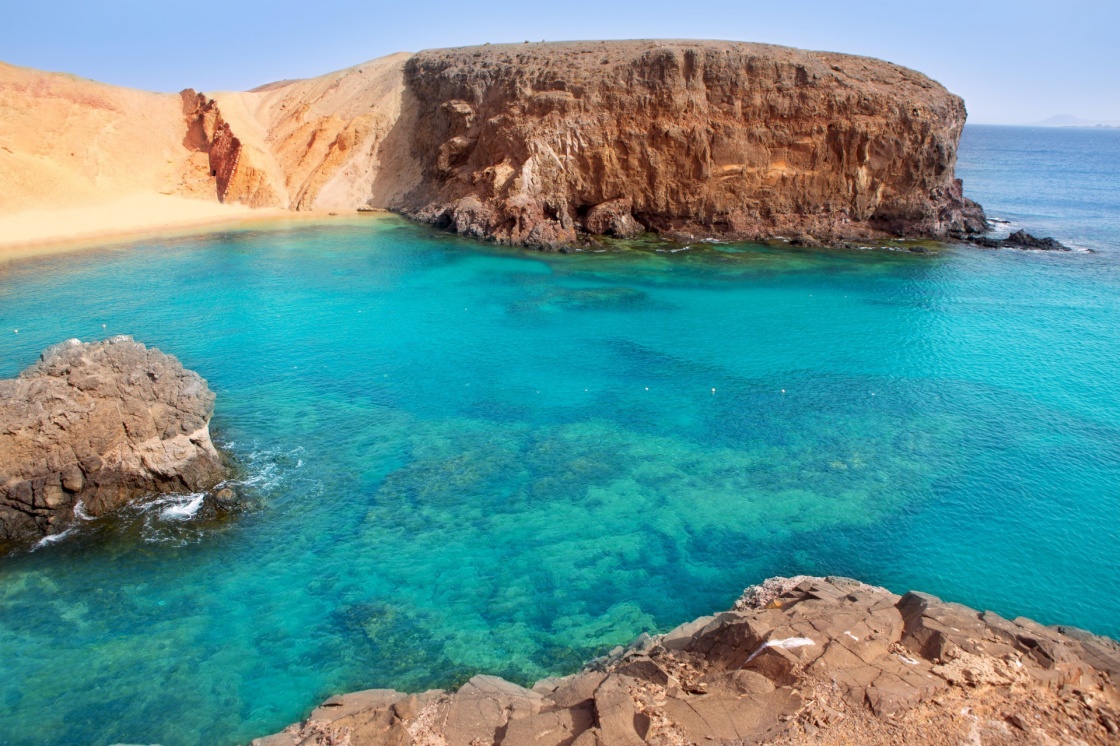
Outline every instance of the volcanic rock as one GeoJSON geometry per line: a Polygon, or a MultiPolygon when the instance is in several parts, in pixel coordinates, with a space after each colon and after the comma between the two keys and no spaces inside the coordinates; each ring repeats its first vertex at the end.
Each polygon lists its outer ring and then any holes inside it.
{"type": "Polygon", "coordinates": [[[919,593],[898,595],[847,578],[774,578],[746,590],[734,610],[688,623],[663,636],[643,638],[565,678],[543,680],[528,690],[489,676],[477,676],[456,691],[433,691],[411,696],[388,690],[373,690],[330,698],[304,722],[253,742],[253,746],[378,746],[419,744],[521,746],[536,744],[554,746],[705,744],[894,744],[1027,743],[1114,744],[1120,720],[1120,645],[1081,631],[1044,627],[1025,619],[1008,620],[919,593]],[[1009,724],[1030,739],[1012,738],[1009,724]]]}
{"type": "Polygon", "coordinates": [[[965,112],[962,100],[920,73],[875,59],[749,43],[702,41],[632,41],[497,45],[419,52],[405,64],[405,84],[417,107],[411,153],[420,160],[421,182],[389,207],[467,235],[481,235],[501,243],[549,247],[577,243],[582,233],[632,234],[639,225],[671,235],[746,238],[809,235],[823,242],[896,236],[942,237],[953,231],[971,233],[986,227],[982,210],[963,196],[953,171],[965,112]]]}
{"type": "Polygon", "coordinates": [[[195,492],[211,488],[224,478],[225,469],[208,433],[215,397],[199,374],[185,369],[176,358],[134,341],[131,337],[121,336],[86,345],[74,339],[43,351],[40,361],[14,379],[0,380],[0,541],[26,540],[56,532],[80,509],[83,515],[100,516],[149,493],[195,492]]]}
{"type": "Polygon", "coordinates": [[[1072,251],[1069,247],[1051,237],[1040,238],[1032,235],[1023,230],[1013,232],[1005,239],[998,239],[985,236],[960,235],[956,237],[969,243],[985,248],[1010,248],[1024,250],[1062,251],[1072,251]]]}

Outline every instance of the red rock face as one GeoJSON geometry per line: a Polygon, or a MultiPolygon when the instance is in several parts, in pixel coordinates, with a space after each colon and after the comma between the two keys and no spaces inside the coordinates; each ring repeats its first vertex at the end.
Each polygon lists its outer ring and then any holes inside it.
{"type": "Polygon", "coordinates": [[[225,203],[241,203],[254,207],[281,206],[285,203],[269,184],[266,175],[246,158],[242,143],[225,120],[216,101],[190,88],[180,92],[187,129],[184,143],[189,149],[208,154],[210,174],[216,183],[216,195],[219,201],[225,203]]]}
{"type": "Polygon", "coordinates": [[[830,242],[898,236],[937,237],[980,230],[985,220],[979,206],[963,197],[961,184],[954,176],[957,146],[966,115],[962,100],[917,72],[874,59],[734,42],[660,42],[646,41],[501,45],[421,52],[406,62],[405,84],[417,107],[411,154],[421,162],[422,181],[391,207],[463,234],[510,244],[557,247],[578,243],[586,232],[633,232],[635,225],[669,234],[753,239],[781,236],[830,242]],[[629,215],[618,212],[629,201],[629,215]]]}

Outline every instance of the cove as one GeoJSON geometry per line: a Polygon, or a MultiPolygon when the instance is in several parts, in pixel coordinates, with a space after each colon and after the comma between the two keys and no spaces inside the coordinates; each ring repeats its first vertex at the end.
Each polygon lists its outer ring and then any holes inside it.
{"type": "Polygon", "coordinates": [[[1120,635],[1120,596],[1115,592],[1120,493],[1120,275],[1112,253],[1058,255],[936,247],[934,252],[802,250],[745,244],[675,245],[647,239],[596,254],[548,255],[479,245],[388,217],[330,227],[240,232],[119,247],[0,266],[0,376],[14,376],[54,341],[127,333],[171,353],[206,377],[219,397],[212,430],[238,462],[245,511],[228,521],[171,520],[162,505],[85,525],[62,541],[0,562],[0,729],[5,743],[241,743],[298,719],[327,694],[365,688],[450,686],[482,671],[523,682],[572,670],[609,647],[728,605],[745,585],[773,574],[844,574],[902,591],[913,587],[981,608],[1120,635]]]}

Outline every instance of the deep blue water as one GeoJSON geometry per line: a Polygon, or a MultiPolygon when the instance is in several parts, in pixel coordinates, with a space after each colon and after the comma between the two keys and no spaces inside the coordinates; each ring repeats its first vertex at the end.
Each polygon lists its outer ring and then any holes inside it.
{"type": "Polygon", "coordinates": [[[137,244],[0,265],[0,376],[14,376],[52,342],[125,333],[172,353],[206,377],[219,396],[212,429],[240,463],[244,512],[224,520],[169,521],[158,506],[88,523],[60,542],[0,560],[0,744],[94,743],[233,744],[279,729],[334,692],[372,687],[421,688],[453,685],[480,671],[523,682],[566,672],[609,647],[730,605],[744,586],[774,574],[847,574],[900,591],[917,588],[975,606],[1120,636],[1120,154],[1120,132],[969,127],[959,168],[968,192],[994,215],[1098,253],[1052,254],[942,247],[929,256],[897,251],[812,251],[745,245],[674,246],[653,241],[606,253],[554,256],[478,245],[389,218],[137,244]]]}

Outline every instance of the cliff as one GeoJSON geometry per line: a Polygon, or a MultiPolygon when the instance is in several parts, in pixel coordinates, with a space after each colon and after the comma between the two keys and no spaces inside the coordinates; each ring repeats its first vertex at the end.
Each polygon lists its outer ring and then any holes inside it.
{"type": "Polygon", "coordinates": [[[539,681],[530,690],[491,676],[476,676],[455,691],[432,691],[409,695],[390,690],[371,690],[329,698],[308,719],[275,735],[255,740],[252,746],[409,746],[475,746],[619,746],[705,744],[857,744],[864,746],[910,744],[1116,744],[1120,738],[1120,645],[1073,629],[1048,628],[1022,618],[1011,621],[919,593],[900,596],[847,578],[775,578],[747,589],[732,611],[698,619],[658,637],[645,636],[569,677],[539,681]]]}
{"type": "Polygon", "coordinates": [[[85,196],[109,189],[151,190],[242,205],[300,210],[391,209],[460,233],[507,244],[556,249],[579,244],[596,234],[627,236],[648,230],[679,237],[788,238],[807,243],[885,238],[965,236],[985,229],[983,211],[965,197],[953,171],[965,112],[963,101],[918,72],[874,59],[757,44],[707,41],[619,41],[494,45],[393,55],[316,78],[271,84],[248,92],[200,94],[188,88],[178,97],[127,91],[64,76],[0,67],[0,97],[23,115],[0,109],[0,189],[22,195],[23,208],[80,182],[85,196]],[[37,130],[36,123],[49,120],[60,125],[37,130]]]}
{"type": "Polygon", "coordinates": [[[555,246],[575,243],[582,232],[629,234],[644,228],[678,235],[753,238],[809,236],[826,241],[897,236],[940,236],[983,229],[980,207],[964,199],[954,173],[957,145],[966,116],[963,101],[920,73],[874,59],[748,43],[697,41],[634,41],[502,45],[421,52],[407,61],[404,79],[418,106],[412,148],[421,165],[423,181],[390,207],[461,233],[513,244],[555,246]]]}
{"type": "Polygon", "coordinates": [[[123,336],[85,345],[74,339],[46,350],[39,361],[14,379],[0,380],[0,541],[19,541],[56,532],[79,510],[90,516],[103,515],[136,498],[150,493],[193,492],[211,488],[224,478],[224,468],[210,438],[209,425],[215,398],[204,380],[171,357],[123,336]]]}

